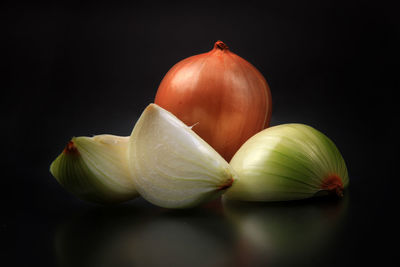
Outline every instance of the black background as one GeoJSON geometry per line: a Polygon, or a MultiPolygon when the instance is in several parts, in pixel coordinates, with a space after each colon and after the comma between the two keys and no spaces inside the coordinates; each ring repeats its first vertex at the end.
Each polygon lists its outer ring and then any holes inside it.
{"type": "MultiPolygon", "coordinates": [[[[3,162],[6,170],[1,176],[2,208],[0,225],[2,266],[206,266],[274,266],[293,265],[348,266],[356,264],[394,264],[395,248],[390,243],[397,235],[394,217],[398,210],[395,204],[398,175],[394,170],[398,146],[395,128],[397,104],[395,93],[399,88],[398,76],[399,20],[396,9],[389,2],[341,1],[273,1],[237,3],[217,1],[193,3],[170,3],[140,2],[100,3],[96,1],[83,3],[66,1],[50,4],[11,2],[1,8],[2,17],[3,69],[1,106],[3,162]],[[291,230],[281,232],[290,239],[278,247],[280,238],[267,237],[255,230],[261,241],[253,246],[242,240],[238,231],[218,203],[188,211],[170,211],[152,206],[141,199],[113,207],[103,207],[83,202],[66,192],[51,176],[48,170],[50,164],[71,137],[106,133],[128,135],[143,109],[153,100],[160,81],[172,65],[189,56],[209,51],[216,40],[222,40],[236,53],[255,65],[265,76],[271,88],[273,103],[272,125],[290,122],[308,123],[326,134],[337,144],[347,163],[351,184],[345,201],[322,200],[282,204],[260,204],[247,209],[259,224],[268,226],[271,219],[291,230]],[[338,231],[329,238],[317,232],[325,249],[319,252],[320,245],[309,245],[316,222],[323,221],[320,214],[339,207],[346,202],[338,231]],[[132,251],[122,256],[111,251],[126,241],[117,241],[128,232],[135,237],[125,244],[132,251]],[[307,247],[316,252],[310,255],[298,248],[307,247]],[[301,226],[287,223],[299,221],[301,226]]],[[[279,236],[280,231],[271,231],[279,236]]]]}

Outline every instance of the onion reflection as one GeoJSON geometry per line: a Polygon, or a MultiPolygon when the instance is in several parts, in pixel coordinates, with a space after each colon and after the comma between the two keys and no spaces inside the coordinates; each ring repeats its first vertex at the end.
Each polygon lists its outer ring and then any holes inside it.
{"type": "Polygon", "coordinates": [[[232,266],[232,260],[229,252],[232,250],[232,235],[229,231],[229,224],[222,216],[207,209],[187,211],[172,211],[161,209],[152,209],[151,211],[137,210],[130,208],[114,209],[97,209],[79,216],[60,226],[56,234],[55,243],[58,263],[62,267],[89,267],[148,266],[232,266]]]}
{"type": "Polygon", "coordinates": [[[226,214],[236,226],[237,231],[236,252],[236,266],[313,266],[319,263],[323,265],[325,257],[336,257],[330,254],[329,248],[340,242],[338,233],[341,233],[340,228],[346,216],[349,198],[347,191],[347,196],[340,200],[331,198],[279,203],[256,203],[236,202],[224,200],[224,210],[226,214]]]}

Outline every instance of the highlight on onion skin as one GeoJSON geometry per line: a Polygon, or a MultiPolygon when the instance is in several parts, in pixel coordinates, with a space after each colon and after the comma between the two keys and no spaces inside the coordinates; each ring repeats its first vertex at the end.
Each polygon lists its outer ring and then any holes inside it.
{"type": "Polygon", "coordinates": [[[210,52],[190,57],[179,62],[170,69],[163,79],[158,89],[155,99],[155,103],[174,114],[187,125],[194,125],[193,130],[208,143],[228,161],[246,140],[258,132],[269,126],[272,105],[270,89],[264,77],[252,64],[229,50],[228,46],[218,40],[210,52]]]}
{"type": "Polygon", "coordinates": [[[310,198],[316,196],[331,194],[341,197],[349,182],[347,168],[343,158],[336,146],[329,138],[317,130],[307,125],[294,123],[271,127],[260,132],[248,140],[235,154],[230,163],[240,178],[225,194],[226,198],[245,201],[283,201],[310,198]]]}

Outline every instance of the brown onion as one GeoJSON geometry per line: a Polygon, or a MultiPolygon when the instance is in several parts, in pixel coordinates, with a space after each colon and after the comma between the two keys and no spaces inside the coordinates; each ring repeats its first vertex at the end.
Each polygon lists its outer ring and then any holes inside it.
{"type": "Polygon", "coordinates": [[[271,113],[271,95],[269,87],[264,77],[252,64],[230,51],[222,41],[217,41],[210,52],[190,57],[179,62],[170,69],[163,79],[158,89],[155,99],[155,103],[171,112],[189,126],[195,125],[192,129],[228,161],[246,140],[269,125],[271,113]]]}

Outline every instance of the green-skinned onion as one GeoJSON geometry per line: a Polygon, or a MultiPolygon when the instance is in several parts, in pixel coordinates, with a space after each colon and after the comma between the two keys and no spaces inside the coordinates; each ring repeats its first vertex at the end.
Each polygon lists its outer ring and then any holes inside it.
{"type": "Polygon", "coordinates": [[[80,198],[87,201],[106,204],[126,201],[135,198],[138,194],[132,181],[128,167],[127,158],[127,150],[129,137],[125,137],[110,135],[98,135],[93,137],[75,137],[71,139],[63,151],[53,162],[50,167],[50,172],[63,187],[80,198]]]}
{"type": "Polygon", "coordinates": [[[230,163],[240,178],[225,194],[226,198],[247,201],[282,201],[300,199],[331,193],[342,196],[344,190],[348,185],[349,181],[347,169],[343,158],[334,143],[326,136],[312,127],[302,124],[284,124],[266,129],[251,137],[236,153],[230,163]]]}
{"type": "Polygon", "coordinates": [[[131,172],[136,174],[133,181],[140,195],[148,201],[158,206],[169,208],[185,208],[195,206],[217,197],[231,186],[236,176],[230,165],[208,144],[202,139],[189,127],[169,112],[155,104],[150,104],[144,111],[135,126],[131,134],[128,152],[131,172]]]}

